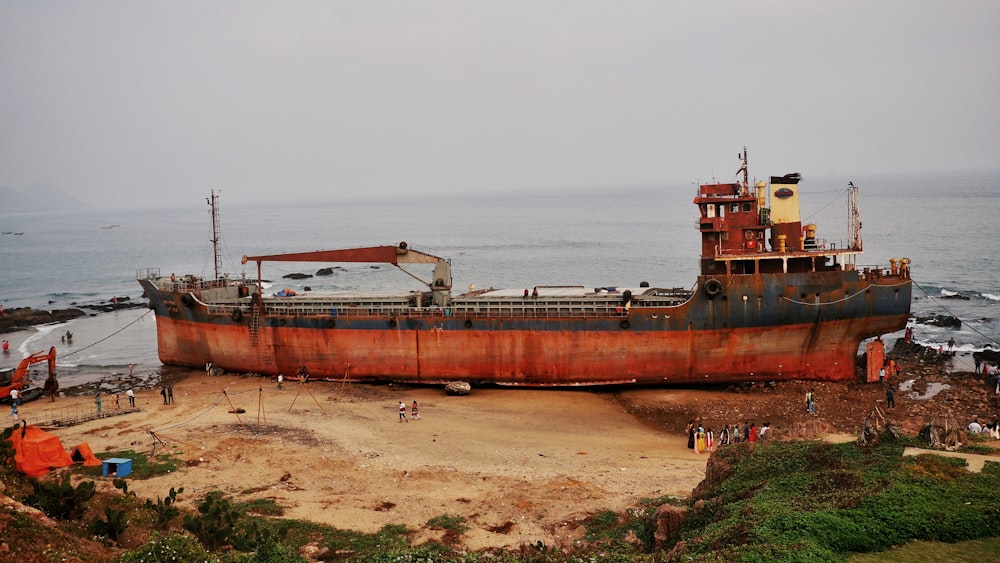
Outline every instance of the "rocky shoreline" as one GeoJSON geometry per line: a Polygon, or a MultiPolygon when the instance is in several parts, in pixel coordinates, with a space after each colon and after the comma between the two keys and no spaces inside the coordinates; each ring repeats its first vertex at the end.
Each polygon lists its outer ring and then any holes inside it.
{"type": "Polygon", "coordinates": [[[80,317],[118,310],[142,307],[146,306],[144,302],[132,301],[130,297],[117,297],[101,303],[82,305],[78,305],[73,308],[46,310],[41,310],[24,307],[4,310],[0,317],[0,333],[9,333],[29,329],[34,326],[67,321],[80,317]]]}

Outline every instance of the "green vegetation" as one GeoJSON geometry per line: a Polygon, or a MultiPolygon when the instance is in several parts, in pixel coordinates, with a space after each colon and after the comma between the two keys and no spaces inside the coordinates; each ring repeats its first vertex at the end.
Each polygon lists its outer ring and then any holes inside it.
{"type": "Polygon", "coordinates": [[[214,551],[227,544],[238,520],[242,517],[242,513],[232,507],[229,501],[218,490],[209,493],[198,507],[199,515],[186,515],[183,520],[183,528],[195,535],[207,549],[214,551]]]}
{"type": "Polygon", "coordinates": [[[248,501],[237,503],[236,508],[241,511],[250,514],[255,514],[265,516],[283,516],[285,509],[273,499],[266,498],[256,499],[248,501]]]}
{"type": "Polygon", "coordinates": [[[182,561],[214,563],[219,563],[221,558],[210,553],[192,536],[179,534],[160,535],[155,532],[145,544],[138,548],[127,552],[119,558],[119,563],[163,562],[182,561]]]}
{"type": "Polygon", "coordinates": [[[426,523],[430,526],[453,531],[460,534],[465,532],[468,528],[465,524],[466,519],[460,516],[440,515],[432,518],[426,523]]]}
{"type": "Polygon", "coordinates": [[[115,542],[118,542],[128,526],[127,512],[123,510],[115,510],[109,505],[104,507],[104,520],[100,517],[95,517],[91,525],[91,530],[96,536],[105,537],[115,542]]]}
{"type": "Polygon", "coordinates": [[[994,525],[1000,518],[1000,466],[988,463],[982,474],[966,472],[964,460],[934,456],[902,457],[904,443],[886,440],[874,449],[862,449],[854,445],[801,442],[758,444],[755,451],[742,445],[719,452],[733,468],[730,477],[704,498],[704,503],[685,520],[682,534],[686,544],[685,556],[705,560],[747,561],[844,561],[850,554],[884,551],[915,539],[944,542],[955,542],[998,535],[994,525]]]}
{"type": "MultiPolygon", "coordinates": [[[[390,524],[373,534],[336,529],[322,524],[281,518],[285,508],[271,498],[242,500],[214,491],[205,496],[194,514],[175,506],[183,487],[171,488],[166,498],[141,499],[131,490],[142,477],[174,472],[179,463],[170,456],[147,457],[128,450],[103,455],[133,459],[133,475],[112,481],[118,492],[95,493],[95,481],[84,478],[100,468],[74,468],[47,479],[28,479],[12,469],[10,443],[0,439],[0,468],[7,495],[42,509],[60,525],[48,527],[17,512],[4,510],[12,550],[50,560],[71,559],[83,561],[209,561],[223,563],[297,563],[308,559],[299,550],[305,547],[320,559],[350,562],[552,563],[577,562],[667,563],[677,561],[848,561],[852,563],[911,561],[1000,561],[1000,464],[987,463],[982,473],[967,472],[964,460],[930,455],[902,457],[909,440],[883,437],[880,446],[870,448],[810,441],[741,444],[716,451],[713,472],[727,473],[726,478],[696,501],[668,496],[643,500],[628,512],[600,511],[583,521],[585,529],[572,553],[535,541],[512,551],[467,552],[461,549],[461,536],[470,529],[469,515],[441,514],[425,524],[438,532],[440,539],[412,546],[416,531],[390,524]],[[665,504],[689,507],[681,531],[682,549],[671,553],[672,544],[656,545],[657,510],[665,504]]],[[[974,441],[965,451],[996,453],[988,444],[974,441]]]]}
{"type": "MultiPolygon", "coordinates": [[[[147,479],[151,477],[173,473],[177,471],[182,462],[170,454],[161,454],[152,459],[145,455],[131,450],[122,450],[113,452],[104,452],[95,455],[100,459],[123,458],[132,459],[132,472],[128,475],[128,479],[135,480],[147,479]]],[[[86,475],[98,476],[102,475],[102,467],[97,466],[80,469],[80,472],[86,475]]]]}
{"type": "Polygon", "coordinates": [[[158,497],[155,505],[151,499],[147,499],[145,503],[146,508],[155,513],[157,517],[157,529],[166,529],[169,525],[171,521],[180,515],[180,511],[173,505],[176,503],[177,495],[184,492],[184,486],[177,489],[171,487],[168,496],[162,499],[158,497]]]}
{"type": "Polygon", "coordinates": [[[27,504],[37,507],[50,517],[59,519],[72,520],[78,519],[83,515],[85,508],[85,503],[95,495],[95,481],[85,481],[76,486],[72,486],[70,473],[64,473],[60,483],[31,479],[30,483],[35,491],[26,500],[27,504]]]}
{"type": "Polygon", "coordinates": [[[953,544],[937,542],[916,541],[892,550],[878,553],[853,555],[848,559],[848,563],[938,563],[942,561],[947,561],[953,563],[978,563],[995,562],[1000,560],[1000,537],[979,540],[972,540],[953,544]]]}

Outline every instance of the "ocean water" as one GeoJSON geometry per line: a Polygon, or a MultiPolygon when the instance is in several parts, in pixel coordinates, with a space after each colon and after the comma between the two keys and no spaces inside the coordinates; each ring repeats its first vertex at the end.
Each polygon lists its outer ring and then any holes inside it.
{"type": "MultiPolygon", "coordinates": [[[[220,199],[224,273],[243,274],[240,256],[400,243],[451,260],[456,294],[469,286],[522,288],[538,285],[637,286],[642,280],[659,287],[692,287],[696,279],[699,244],[693,200],[697,187],[693,184],[423,198],[281,201],[266,205],[230,205],[224,190],[220,199]]],[[[805,176],[801,185],[802,221],[818,224],[818,236],[841,245],[848,238],[847,181],[860,185],[860,208],[865,252],[857,264],[887,266],[890,258],[910,257],[915,288],[912,312],[917,317],[948,315],[963,320],[960,330],[915,324],[917,341],[937,347],[954,338],[958,351],[971,352],[989,345],[1000,350],[1000,253],[995,216],[1000,207],[1000,175],[987,173],[945,173],[814,179],[805,176]]],[[[0,300],[7,309],[24,306],[46,310],[107,303],[113,296],[143,302],[135,274],[141,269],[158,268],[163,273],[214,275],[209,208],[203,198],[171,208],[123,211],[85,210],[74,212],[0,215],[0,230],[25,233],[0,235],[0,300]]],[[[11,353],[0,359],[0,367],[14,366],[26,354],[56,345],[60,377],[64,386],[116,377],[135,364],[135,374],[153,381],[171,372],[157,360],[154,317],[139,306],[4,335],[12,343],[11,353]],[[67,330],[75,334],[72,344],[61,341],[67,330]]],[[[266,263],[263,275],[276,289],[419,289],[420,283],[391,265],[342,264],[333,276],[296,281],[281,278],[289,273],[314,273],[320,264],[266,263]]],[[[413,274],[429,279],[429,268],[412,267],[413,274]]]]}

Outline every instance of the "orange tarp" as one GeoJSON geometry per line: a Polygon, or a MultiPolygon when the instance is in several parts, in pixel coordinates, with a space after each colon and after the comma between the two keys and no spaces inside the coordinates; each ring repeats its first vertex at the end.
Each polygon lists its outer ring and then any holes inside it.
{"type": "Polygon", "coordinates": [[[10,439],[16,451],[14,456],[16,468],[28,476],[37,477],[44,475],[52,468],[71,466],[75,463],[68,452],[63,447],[58,437],[34,426],[27,426],[15,430],[10,439]]]}

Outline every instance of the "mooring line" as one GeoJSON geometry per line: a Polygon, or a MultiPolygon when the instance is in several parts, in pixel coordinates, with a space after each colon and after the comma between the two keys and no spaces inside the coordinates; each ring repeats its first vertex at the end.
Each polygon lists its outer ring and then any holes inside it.
{"type": "Polygon", "coordinates": [[[912,284],[919,288],[925,295],[929,299],[954,318],[958,320],[960,323],[973,332],[981,336],[993,345],[998,345],[998,343],[990,337],[981,332],[956,315],[949,309],[943,305],[932,295],[915,281],[912,284]]]}
{"type": "Polygon", "coordinates": [[[61,355],[62,358],[68,357],[79,353],[105,341],[115,336],[141,320],[154,311],[151,310],[147,310],[144,314],[134,320],[118,330],[104,338],[103,338],[83,347],[61,355]]]}

